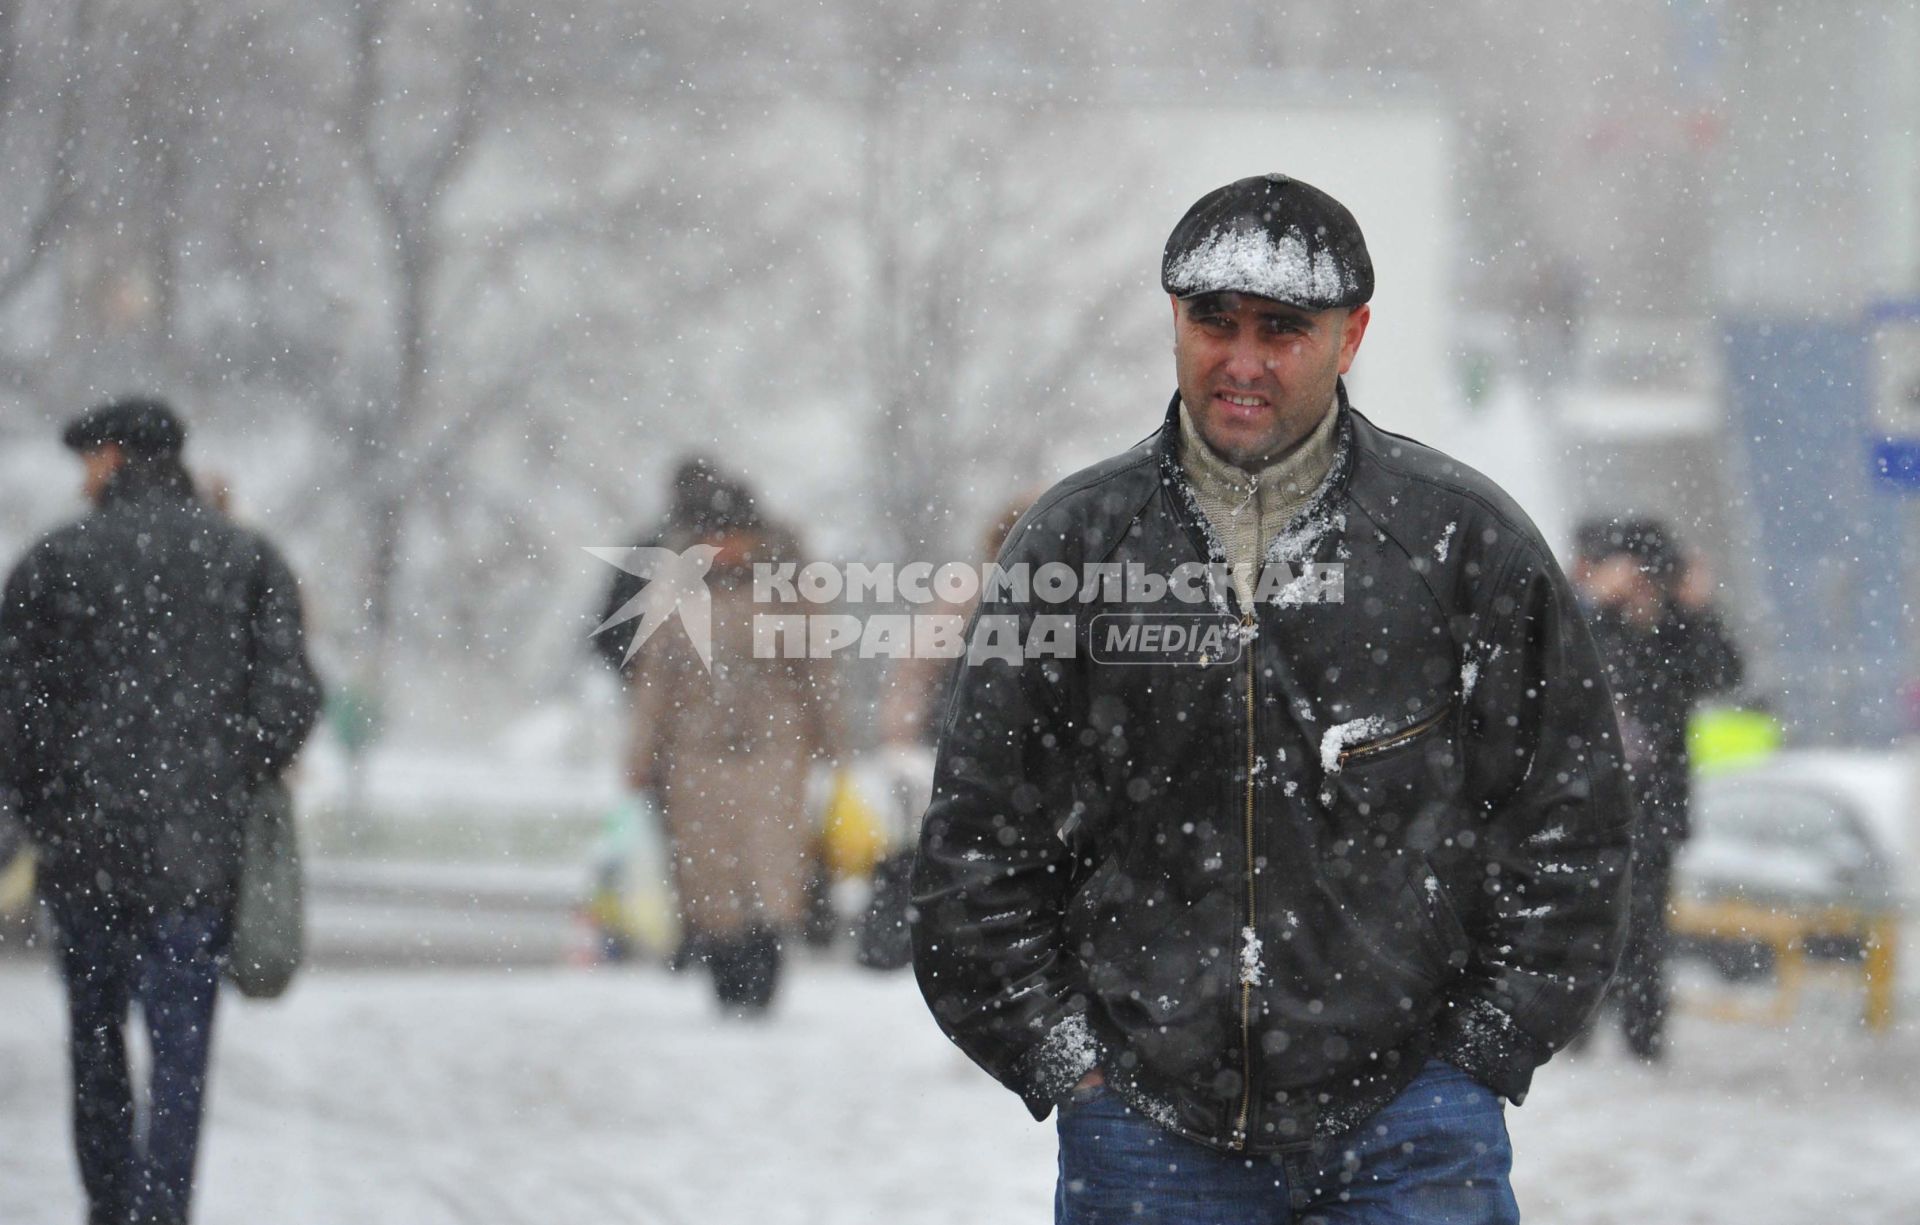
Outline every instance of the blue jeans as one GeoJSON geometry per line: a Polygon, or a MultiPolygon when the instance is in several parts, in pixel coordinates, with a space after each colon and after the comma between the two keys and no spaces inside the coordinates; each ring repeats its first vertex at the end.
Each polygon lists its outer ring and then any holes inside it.
{"type": "Polygon", "coordinates": [[[1501,1101],[1493,1092],[1443,1061],[1430,1061],[1404,1092],[1353,1132],[1311,1152],[1281,1157],[1236,1155],[1212,1149],[1159,1128],[1105,1089],[1060,1110],[1060,1171],[1055,1203],[1056,1225],[1107,1225],[1111,1222],[1211,1225],[1515,1225],[1519,1214],[1509,1183],[1511,1152],[1501,1101]]]}
{"type": "Polygon", "coordinates": [[[183,1222],[187,1221],[211,1042],[211,1026],[227,929],[226,913],[214,907],[159,913],[123,901],[87,896],[48,897],[69,1003],[69,1040],[73,1082],[73,1124],[78,1163],[90,1205],[89,1222],[183,1222]],[[144,1136],[136,1140],[136,1113],[123,1032],[131,1003],[137,998],[150,1040],[152,1063],[144,1136]]]}

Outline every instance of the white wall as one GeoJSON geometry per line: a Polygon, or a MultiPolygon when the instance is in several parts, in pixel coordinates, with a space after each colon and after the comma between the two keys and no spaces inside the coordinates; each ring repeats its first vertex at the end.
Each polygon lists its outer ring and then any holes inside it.
{"type": "MultiPolygon", "coordinates": [[[[1551,536],[1569,517],[1536,406],[1508,396],[1473,415],[1465,407],[1449,350],[1459,309],[1452,276],[1460,264],[1450,126],[1438,110],[1420,103],[1333,107],[1155,102],[1128,106],[1065,106],[1041,119],[997,155],[1049,183],[1063,214],[1089,193],[1110,197],[1110,228],[1104,232],[1051,232],[1049,215],[979,235],[983,244],[1021,243],[1036,264],[1025,279],[1047,287],[1044,298],[1015,301],[1003,308],[1043,317],[1050,299],[1105,292],[1099,270],[1116,262],[1124,268],[1115,302],[1116,329],[1141,341],[1111,355],[1112,376],[1102,379],[1092,430],[1063,449],[1061,472],[1124,447],[1152,428],[1173,388],[1170,314],[1157,280],[1164,238],[1192,202],[1215,187],[1248,175],[1278,170],[1323,188],[1350,207],[1365,233],[1376,270],[1374,318],[1349,383],[1354,402],[1382,427],[1413,436],[1483,470],[1523,503],[1551,536]]],[[[966,123],[964,107],[931,114],[932,123],[966,123]]]]}

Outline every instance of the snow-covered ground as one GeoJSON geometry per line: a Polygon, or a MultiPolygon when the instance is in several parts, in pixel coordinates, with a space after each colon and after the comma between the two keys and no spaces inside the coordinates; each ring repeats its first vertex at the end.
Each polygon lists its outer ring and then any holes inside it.
{"type": "MultiPolygon", "coordinates": [[[[973,1070],[937,1033],[906,976],[879,977],[835,962],[801,965],[773,1020],[723,1024],[697,981],[656,970],[415,971],[320,969],[278,1005],[223,1001],[198,1220],[205,1225],[432,1225],[459,1223],[975,1223],[1049,1220],[1053,1155],[1050,1127],[1031,1123],[1016,1100],[973,1070]]],[[[1645,1072],[1604,1042],[1583,1061],[1555,1060],[1525,1107],[1510,1113],[1519,1197],[1530,1223],[1909,1225],[1920,1218],[1920,1030],[1912,1023],[1877,1039],[1847,1025],[1838,993],[1814,999],[1797,1027],[1781,1031],[1682,1017],[1671,1067],[1645,1072]]],[[[10,1225],[69,1225],[82,1215],[67,1139],[60,997],[49,968],[30,959],[0,959],[0,1222],[10,1225]]]]}

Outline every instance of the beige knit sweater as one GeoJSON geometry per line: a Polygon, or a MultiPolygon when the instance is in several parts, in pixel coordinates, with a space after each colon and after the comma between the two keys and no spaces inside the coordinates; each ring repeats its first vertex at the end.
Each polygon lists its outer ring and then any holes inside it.
{"type": "Polygon", "coordinates": [[[1243,608],[1250,606],[1259,578],[1259,568],[1266,549],[1315,492],[1333,465],[1336,453],[1338,412],[1332,404],[1312,433],[1291,451],[1255,472],[1245,471],[1215,453],[1202,439],[1186,405],[1181,404],[1179,459],[1201,510],[1227,555],[1233,586],[1243,608]]]}

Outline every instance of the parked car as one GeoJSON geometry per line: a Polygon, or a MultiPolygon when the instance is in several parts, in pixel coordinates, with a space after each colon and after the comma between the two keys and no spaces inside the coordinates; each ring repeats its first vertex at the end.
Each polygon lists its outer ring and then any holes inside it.
{"type": "MultiPolygon", "coordinates": [[[[1892,757],[1830,754],[1782,754],[1758,767],[1698,779],[1694,792],[1693,835],[1676,865],[1674,897],[1683,908],[1745,903],[1778,913],[1847,910],[1862,917],[1860,936],[1832,936],[1809,942],[1807,953],[1814,957],[1857,959],[1864,954],[1866,924],[1900,908],[1911,892],[1903,837],[1907,824],[1904,760],[1892,757]]],[[[1772,968],[1772,948],[1763,941],[1690,935],[1684,922],[1677,926],[1678,951],[1701,954],[1730,978],[1756,977],[1772,968]]]]}

